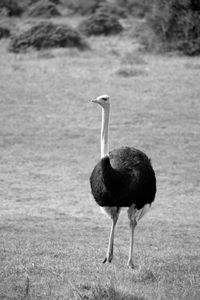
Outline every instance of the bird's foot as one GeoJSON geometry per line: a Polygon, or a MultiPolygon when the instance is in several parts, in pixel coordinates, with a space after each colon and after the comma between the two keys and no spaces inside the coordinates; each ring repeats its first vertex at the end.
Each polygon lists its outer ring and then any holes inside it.
{"type": "Polygon", "coordinates": [[[111,263],[112,259],[113,259],[113,255],[112,254],[108,254],[110,255],[107,255],[103,261],[103,265],[104,264],[107,262],[111,263]]]}
{"type": "Polygon", "coordinates": [[[136,269],[136,267],[132,260],[129,260],[127,264],[128,267],[132,269],[136,269]]]}

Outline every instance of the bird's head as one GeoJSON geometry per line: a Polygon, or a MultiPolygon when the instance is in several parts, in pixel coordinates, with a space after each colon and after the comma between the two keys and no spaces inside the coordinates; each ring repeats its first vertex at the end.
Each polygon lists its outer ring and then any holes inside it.
{"type": "Polygon", "coordinates": [[[91,100],[93,103],[97,103],[103,107],[103,108],[107,108],[110,104],[109,97],[108,95],[102,95],[96,98],[91,100]]]}

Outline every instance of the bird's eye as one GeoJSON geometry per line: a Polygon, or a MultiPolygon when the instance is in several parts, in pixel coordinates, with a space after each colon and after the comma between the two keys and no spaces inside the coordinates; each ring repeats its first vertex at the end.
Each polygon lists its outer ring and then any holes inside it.
{"type": "Polygon", "coordinates": [[[107,98],[101,98],[105,101],[107,101],[107,98]]]}

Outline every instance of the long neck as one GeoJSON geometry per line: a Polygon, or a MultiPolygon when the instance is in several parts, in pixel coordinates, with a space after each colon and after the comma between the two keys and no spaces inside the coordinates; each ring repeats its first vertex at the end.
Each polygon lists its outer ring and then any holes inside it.
{"type": "Polygon", "coordinates": [[[102,109],[102,119],[101,136],[101,158],[108,156],[109,152],[109,120],[110,110],[110,106],[106,106],[108,107],[102,109]]]}

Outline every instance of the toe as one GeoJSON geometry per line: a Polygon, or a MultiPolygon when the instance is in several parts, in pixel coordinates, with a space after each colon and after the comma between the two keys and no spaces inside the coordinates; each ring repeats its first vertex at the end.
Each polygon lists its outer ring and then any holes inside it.
{"type": "Polygon", "coordinates": [[[107,262],[107,258],[106,256],[102,263],[105,264],[107,262]]]}
{"type": "Polygon", "coordinates": [[[107,262],[111,263],[111,262],[113,258],[113,256],[109,255],[108,257],[107,255],[103,261],[103,265],[104,264],[107,262]]]}
{"type": "Polygon", "coordinates": [[[129,268],[133,269],[137,268],[136,267],[133,262],[134,261],[129,261],[127,265],[129,268]]]}

